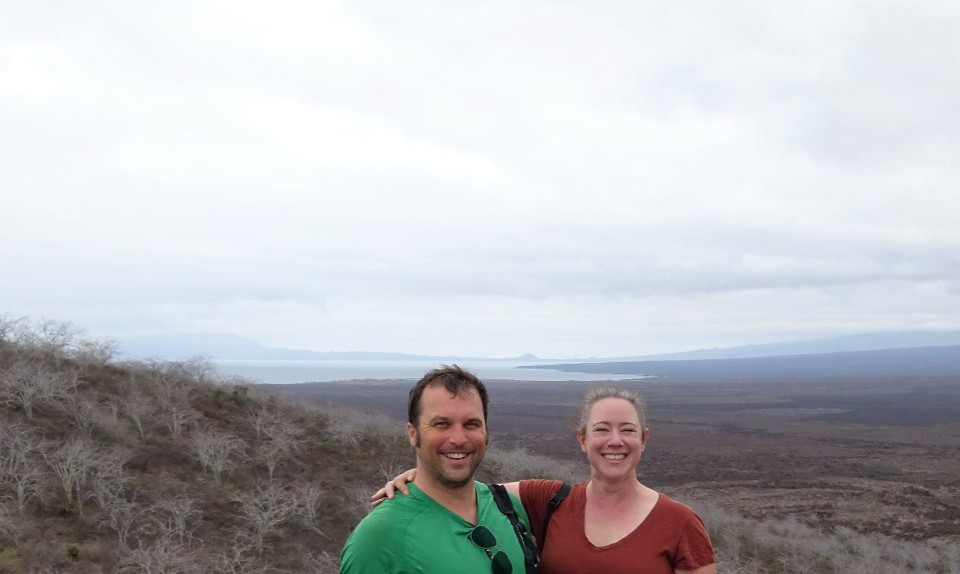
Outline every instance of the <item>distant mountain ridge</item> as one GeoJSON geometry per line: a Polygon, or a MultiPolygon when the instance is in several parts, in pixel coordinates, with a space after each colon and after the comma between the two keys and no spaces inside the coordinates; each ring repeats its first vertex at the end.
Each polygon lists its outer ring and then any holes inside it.
{"type": "Polygon", "coordinates": [[[719,380],[744,379],[762,379],[783,381],[845,377],[870,378],[911,377],[952,377],[960,383],[960,345],[943,345],[858,351],[738,358],[681,360],[610,361],[527,366],[521,368],[553,369],[566,372],[627,375],[670,379],[719,380]]]}
{"type": "MultiPolygon", "coordinates": [[[[119,342],[119,349],[122,355],[135,359],[181,360],[202,355],[217,360],[297,360],[438,361],[493,360],[492,357],[441,356],[361,351],[336,352],[270,347],[240,336],[225,334],[168,334],[127,339],[119,342]]],[[[548,360],[570,362],[675,361],[714,359],[737,359],[923,347],[960,345],[960,331],[908,331],[871,333],[807,340],[696,350],[662,354],[599,358],[557,358],[548,360]]],[[[526,354],[516,357],[500,357],[496,360],[535,361],[542,360],[532,354],[526,354]]]]}
{"type": "Polygon", "coordinates": [[[681,352],[597,360],[638,361],[659,360],[657,361],[752,358],[879,350],[960,345],[960,331],[899,331],[856,334],[809,340],[790,341],[766,344],[755,344],[724,348],[703,349],[681,352]]]}

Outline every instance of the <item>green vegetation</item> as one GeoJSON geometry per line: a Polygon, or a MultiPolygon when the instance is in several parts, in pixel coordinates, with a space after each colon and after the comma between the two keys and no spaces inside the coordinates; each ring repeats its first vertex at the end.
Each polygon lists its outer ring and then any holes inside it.
{"type": "MultiPolygon", "coordinates": [[[[383,482],[414,463],[401,423],[381,414],[338,408],[304,406],[267,394],[265,387],[219,377],[203,358],[180,362],[116,362],[111,342],[87,340],[71,325],[46,321],[36,325],[0,316],[0,573],[83,572],[220,573],[336,572],[338,552],[350,530],[367,512],[369,495],[383,482]]],[[[959,572],[960,554],[956,545],[912,542],[862,535],[845,528],[823,533],[795,522],[749,520],[719,507],[695,504],[717,545],[721,573],[959,572]]],[[[574,481],[585,473],[582,467],[518,449],[491,448],[479,478],[489,481],[538,476],[574,481]]]]}

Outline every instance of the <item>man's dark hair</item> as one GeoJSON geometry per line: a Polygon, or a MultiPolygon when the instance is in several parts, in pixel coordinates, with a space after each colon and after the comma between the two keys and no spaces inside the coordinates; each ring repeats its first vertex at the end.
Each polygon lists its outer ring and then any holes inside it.
{"type": "Polygon", "coordinates": [[[420,415],[421,407],[421,398],[425,388],[441,385],[455,397],[460,391],[476,392],[481,400],[484,420],[486,424],[488,405],[488,395],[484,384],[472,373],[455,365],[444,365],[439,368],[431,370],[422,377],[409,392],[408,409],[408,421],[416,427],[420,415]]]}

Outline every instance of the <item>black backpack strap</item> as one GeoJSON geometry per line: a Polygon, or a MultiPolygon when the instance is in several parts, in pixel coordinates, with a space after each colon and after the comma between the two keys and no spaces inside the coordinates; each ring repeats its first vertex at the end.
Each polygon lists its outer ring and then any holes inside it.
{"type": "Polygon", "coordinates": [[[559,489],[553,496],[548,503],[541,532],[540,543],[541,548],[544,546],[549,522],[553,513],[563,500],[569,493],[571,489],[571,485],[563,482],[559,489]]]}
{"type": "Polygon", "coordinates": [[[507,516],[513,527],[524,555],[525,565],[527,574],[535,574],[539,563],[539,557],[535,539],[524,524],[520,520],[514,508],[512,499],[503,485],[499,484],[488,484],[494,499],[501,513],[507,516]]]}

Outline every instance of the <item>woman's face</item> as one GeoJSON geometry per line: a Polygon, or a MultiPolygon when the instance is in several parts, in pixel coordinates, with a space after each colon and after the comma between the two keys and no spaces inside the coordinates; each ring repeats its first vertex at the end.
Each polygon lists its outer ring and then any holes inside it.
{"type": "Polygon", "coordinates": [[[616,478],[635,474],[650,429],[643,429],[640,424],[638,414],[632,403],[626,400],[617,398],[606,398],[595,402],[590,411],[584,435],[578,435],[582,450],[586,453],[593,473],[608,478],[616,478]]]}

